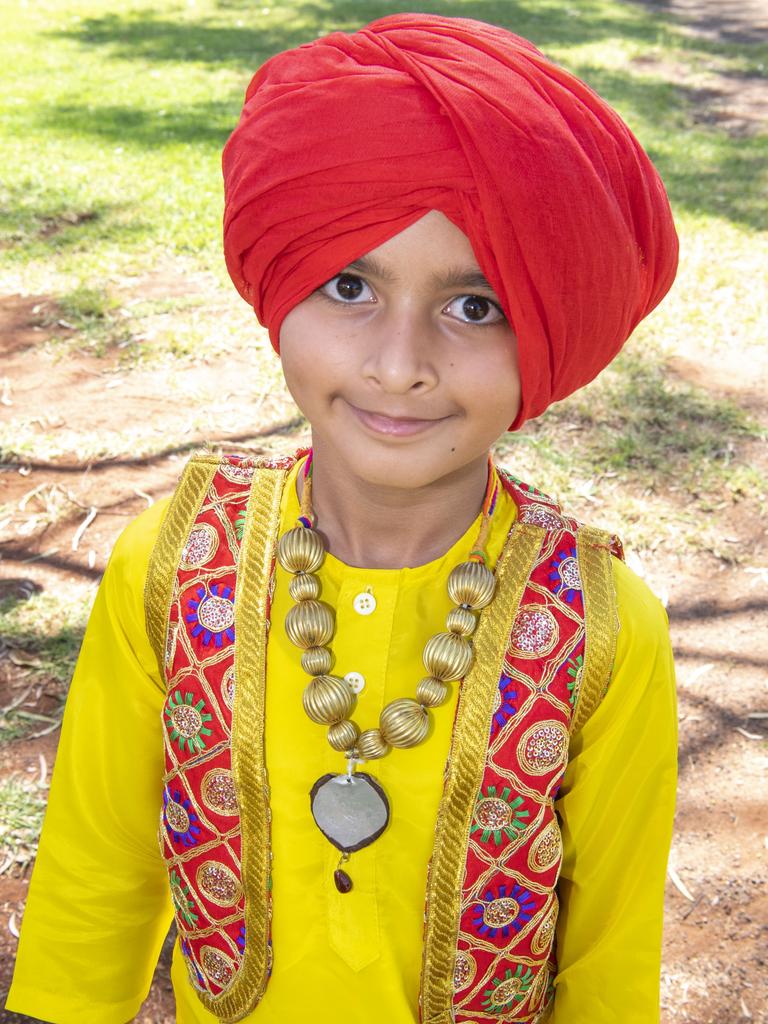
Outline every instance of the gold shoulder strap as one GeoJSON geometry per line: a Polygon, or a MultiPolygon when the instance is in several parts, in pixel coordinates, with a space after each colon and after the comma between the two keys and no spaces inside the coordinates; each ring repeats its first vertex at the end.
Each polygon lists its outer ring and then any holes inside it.
{"type": "Polygon", "coordinates": [[[165,647],[168,618],[176,575],[181,556],[181,552],[220,462],[219,457],[213,454],[193,456],[185,467],[151,554],[144,591],[145,618],[147,633],[157,659],[161,678],[165,678],[165,647]]]}
{"type": "Polygon", "coordinates": [[[583,525],[576,534],[577,555],[584,597],[586,638],[583,672],[571,726],[571,734],[577,733],[599,705],[608,687],[616,651],[616,642],[619,624],[612,565],[613,536],[607,532],[583,525]]]}

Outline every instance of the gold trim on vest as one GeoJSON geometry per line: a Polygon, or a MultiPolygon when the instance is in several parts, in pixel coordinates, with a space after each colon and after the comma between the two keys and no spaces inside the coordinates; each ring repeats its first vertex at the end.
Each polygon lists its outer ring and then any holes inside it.
{"type": "Polygon", "coordinates": [[[452,1021],[453,987],[457,936],[467,844],[471,821],[484,770],[492,713],[511,623],[515,617],[527,580],[545,532],[536,526],[519,523],[514,525],[496,567],[497,591],[493,603],[482,612],[474,638],[475,662],[461,686],[451,747],[446,768],[446,782],[438,813],[433,857],[429,868],[422,976],[421,1013],[423,1024],[448,1024],[452,1021]]]}

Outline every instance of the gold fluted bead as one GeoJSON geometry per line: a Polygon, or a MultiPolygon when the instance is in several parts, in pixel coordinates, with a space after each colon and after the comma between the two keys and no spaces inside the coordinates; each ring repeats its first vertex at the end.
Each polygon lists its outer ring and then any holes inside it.
{"type": "Polygon", "coordinates": [[[280,538],[278,542],[277,555],[278,560],[283,568],[292,573],[306,572],[311,573],[317,570],[323,562],[325,551],[324,544],[318,533],[311,529],[300,526],[287,531],[280,538]]]}
{"type": "Polygon", "coordinates": [[[320,583],[318,578],[311,573],[305,572],[299,572],[289,581],[289,592],[292,599],[298,602],[310,599],[318,599],[320,592],[320,583]]]}
{"type": "Polygon", "coordinates": [[[311,647],[303,652],[301,656],[301,664],[304,671],[310,675],[315,676],[323,675],[329,673],[332,667],[333,659],[331,652],[327,648],[320,646],[315,647],[311,647]]]}
{"type": "Polygon", "coordinates": [[[364,760],[372,760],[384,757],[388,752],[390,748],[381,733],[379,729],[370,729],[362,732],[359,737],[356,744],[359,757],[364,760]]]}
{"type": "Polygon", "coordinates": [[[451,571],[448,581],[448,591],[451,598],[457,605],[465,605],[474,610],[479,610],[490,604],[495,592],[496,581],[494,576],[486,566],[480,562],[468,561],[459,564],[451,571]]]}
{"type": "Polygon", "coordinates": [[[360,734],[360,730],[356,724],[349,720],[345,719],[330,725],[328,732],[328,740],[331,746],[336,750],[342,752],[346,752],[354,747],[360,734]]]}
{"type": "Polygon", "coordinates": [[[311,680],[303,692],[303,706],[310,719],[320,724],[333,724],[349,717],[356,703],[356,696],[344,679],[330,675],[320,675],[311,680]]]}
{"type": "Polygon", "coordinates": [[[418,684],[416,691],[416,699],[418,703],[427,707],[436,707],[442,704],[446,700],[448,693],[448,687],[445,682],[431,676],[423,678],[418,684]]]}
{"type": "Polygon", "coordinates": [[[460,680],[468,672],[473,660],[473,653],[472,648],[468,641],[463,638],[452,633],[439,633],[432,637],[427,643],[424,650],[423,659],[424,666],[429,674],[443,681],[460,680]]]}
{"type": "Polygon", "coordinates": [[[449,614],[447,618],[446,624],[448,631],[463,637],[470,637],[474,632],[477,625],[477,620],[474,614],[468,608],[460,607],[455,607],[449,614]]]}
{"type": "Polygon", "coordinates": [[[428,713],[424,707],[415,700],[408,698],[400,698],[389,703],[381,712],[379,728],[385,742],[394,747],[401,748],[411,748],[422,742],[426,735],[429,725],[428,713]]]}
{"type": "Polygon", "coordinates": [[[285,628],[291,642],[302,649],[323,646],[331,639],[334,629],[334,617],[330,608],[324,603],[313,600],[306,600],[293,606],[287,613],[285,621],[285,628]]]}

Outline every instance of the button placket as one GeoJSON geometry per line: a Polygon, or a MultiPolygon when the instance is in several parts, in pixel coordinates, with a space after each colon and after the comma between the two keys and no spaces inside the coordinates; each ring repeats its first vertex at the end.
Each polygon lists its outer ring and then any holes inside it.
{"type": "MultiPolygon", "coordinates": [[[[362,729],[376,726],[382,705],[389,645],[398,591],[397,580],[389,576],[379,585],[370,584],[364,571],[352,569],[345,572],[340,584],[336,601],[336,629],[334,640],[337,671],[359,697],[360,703],[351,716],[362,729]]],[[[368,847],[354,853],[345,867],[353,882],[352,891],[342,894],[337,891],[330,872],[326,888],[329,945],[351,970],[359,971],[381,954],[378,892],[376,884],[377,846],[375,842],[368,847]]],[[[338,864],[338,852],[334,851],[333,868],[338,864]]]]}

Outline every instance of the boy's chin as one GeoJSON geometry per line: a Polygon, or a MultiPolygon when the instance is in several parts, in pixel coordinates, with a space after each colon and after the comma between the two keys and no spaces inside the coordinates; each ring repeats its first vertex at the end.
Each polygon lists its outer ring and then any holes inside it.
{"type": "Polygon", "coordinates": [[[394,444],[390,446],[376,443],[369,444],[357,442],[337,448],[334,460],[338,469],[345,465],[350,473],[372,487],[413,491],[431,485],[438,480],[467,466],[487,457],[487,452],[475,458],[470,458],[443,445],[415,444],[394,444]]]}

